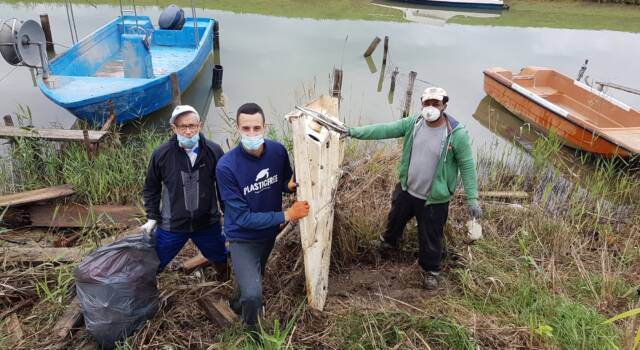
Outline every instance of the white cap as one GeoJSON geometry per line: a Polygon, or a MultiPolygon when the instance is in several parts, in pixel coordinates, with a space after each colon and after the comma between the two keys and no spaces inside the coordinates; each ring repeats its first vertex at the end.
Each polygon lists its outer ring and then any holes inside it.
{"type": "Polygon", "coordinates": [[[427,100],[436,100],[443,101],[444,97],[448,95],[446,91],[442,88],[438,87],[430,87],[426,89],[425,89],[421,97],[421,101],[423,102],[427,100]]]}
{"type": "Polygon", "coordinates": [[[175,124],[175,121],[177,117],[185,113],[189,112],[194,113],[198,120],[200,120],[200,117],[198,113],[192,106],[188,105],[179,105],[177,106],[176,106],[172,113],[170,120],[170,124],[175,124]]]}

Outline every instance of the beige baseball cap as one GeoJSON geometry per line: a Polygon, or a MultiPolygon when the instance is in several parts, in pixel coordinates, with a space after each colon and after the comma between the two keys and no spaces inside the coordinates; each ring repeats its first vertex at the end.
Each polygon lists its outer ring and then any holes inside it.
{"type": "Polygon", "coordinates": [[[448,96],[447,92],[442,88],[438,87],[430,87],[426,89],[425,89],[421,97],[421,101],[423,102],[427,100],[437,100],[442,101],[446,95],[447,96],[448,96]]]}
{"type": "Polygon", "coordinates": [[[198,120],[200,120],[200,117],[198,112],[192,106],[188,105],[179,105],[177,106],[176,106],[172,113],[170,120],[170,124],[175,124],[175,121],[177,117],[185,113],[189,112],[194,113],[198,120]]]}

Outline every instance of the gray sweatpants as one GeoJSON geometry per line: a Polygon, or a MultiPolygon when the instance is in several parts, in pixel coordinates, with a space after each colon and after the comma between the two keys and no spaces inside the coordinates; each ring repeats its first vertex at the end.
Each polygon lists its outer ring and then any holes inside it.
{"type": "Polygon", "coordinates": [[[235,311],[240,314],[244,324],[250,327],[255,327],[257,321],[258,315],[263,303],[262,288],[262,279],[268,258],[274,245],[275,239],[264,241],[229,241],[229,248],[235,279],[234,289],[230,301],[231,308],[235,311]]]}

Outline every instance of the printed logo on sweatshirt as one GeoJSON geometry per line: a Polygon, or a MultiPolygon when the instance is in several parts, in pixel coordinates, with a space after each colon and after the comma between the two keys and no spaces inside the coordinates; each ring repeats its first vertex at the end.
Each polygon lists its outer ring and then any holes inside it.
{"type": "Polygon", "coordinates": [[[269,176],[269,168],[268,168],[261,170],[257,175],[255,181],[257,182],[261,180],[263,178],[268,178],[269,176]]]}
{"type": "Polygon", "coordinates": [[[250,193],[259,193],[271,187],[271,185],[278,183],[278,176],[276,175],[269,177],[269,168],[265,168],[260,171],[257,175],[254,183],[244,187],[244,194],[245,196],[250,193]]]}

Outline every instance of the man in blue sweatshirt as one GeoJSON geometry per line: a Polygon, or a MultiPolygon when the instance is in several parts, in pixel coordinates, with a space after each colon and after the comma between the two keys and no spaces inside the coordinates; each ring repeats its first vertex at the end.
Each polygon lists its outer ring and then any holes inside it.
{"type": "Polygon", "coordinates": [[[231,150],[220,159],[216,168],[216,175],[221,197],[224,203],[224,229],[229,246],[233,269],[236,279],[235,289],[230,301],[231,308],[240,315],[245,325],[254,330],[262,304],[262,279],[267,261],[273,247],[281,225],[287,221],[293,221],[306,217],[309,212],[308,202],[295,202],[288,210],[282,211],[282,193],[289,193],[295,190],[289,158],[285,146],[275,141],[264,139],[265,131],[265,119],[263,111],[260,106],[254,103],[246,103],[239,108],[236,117],[236,125],[241,137],[241,144],[231,150]]]}

